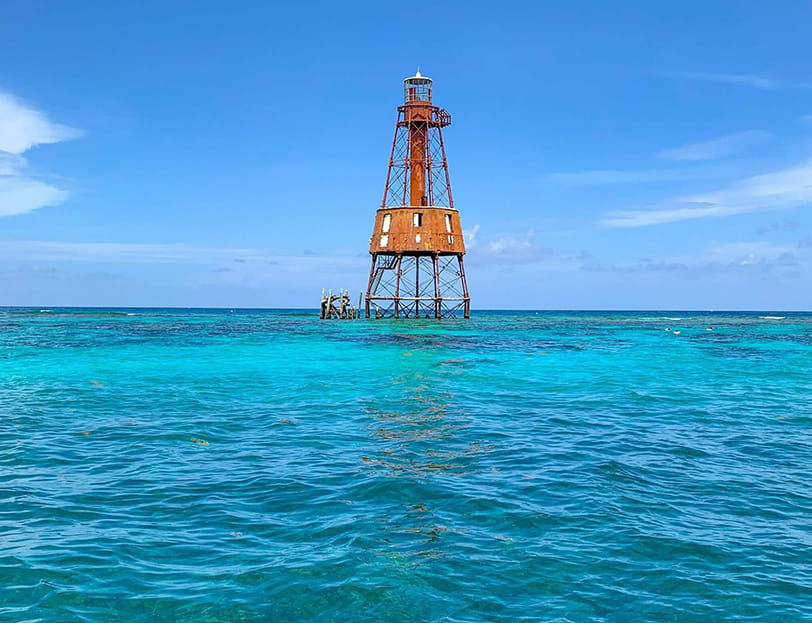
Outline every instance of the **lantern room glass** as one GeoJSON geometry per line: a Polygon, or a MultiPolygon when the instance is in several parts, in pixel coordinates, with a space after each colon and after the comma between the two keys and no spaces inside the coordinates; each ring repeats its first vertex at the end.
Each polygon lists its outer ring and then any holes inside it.
{"type": "Polygon", "coordinates": [[[404,102],[420,101],[431,102],[432,88],[432,80],[421,75],[419,73],[415,76],[405,79],[404,84],[404,102]]]}

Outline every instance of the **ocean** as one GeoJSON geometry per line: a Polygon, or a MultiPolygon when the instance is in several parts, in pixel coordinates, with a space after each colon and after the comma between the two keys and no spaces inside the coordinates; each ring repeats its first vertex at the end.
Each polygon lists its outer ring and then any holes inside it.
{"type": "Polygon", "coordinates": [[[271,621],[355,622],[628,621],[812,621],[812,314],[780,312],[473,312],[472,320],[318,321],[318,310],[68,309],[0,309],[0,621],[167,622],[271,621]]]}

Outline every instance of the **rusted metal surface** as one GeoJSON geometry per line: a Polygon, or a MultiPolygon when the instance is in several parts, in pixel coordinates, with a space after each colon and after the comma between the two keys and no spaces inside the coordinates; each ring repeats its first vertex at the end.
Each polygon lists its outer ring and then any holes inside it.
{"type": "Polygon", "coordinates": [[[373,236],[370,242],[370,253],[405,252],[436,252],[465,254],[465,249],[459,214],[456,210],[446,208],[420,207],[387,208],[377,210],[373,236]]]}
{"type": "Polygon", "coordinates": [[[459,213],[454,207],[447,161],[441,129],[452,123],[449,113],[431,103],[432,81],[418,73],[404,81],[404,104],[398,107],[398,114],[381,207],[377,211],[369,250],[372,262],[365,300],[366,317],[447,317],[461,314],[467,318],[471,309],[463,262],[465,251],[464,240],[459,213]]]}

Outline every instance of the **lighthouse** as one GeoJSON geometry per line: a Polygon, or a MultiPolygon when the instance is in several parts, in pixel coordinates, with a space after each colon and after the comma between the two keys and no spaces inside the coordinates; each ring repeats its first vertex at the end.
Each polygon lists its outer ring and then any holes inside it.
{"type": "Polygon", "coordinates": [[[371,267],[365,298],[365,317],[424,318],[470,317],[470,301],[464,267],[465,246],[459,213],[454,205],[442,132],[451,122],[450,113],[432,104],[432,80],[418,72],[404,80],[404,102],[399,108],[382,202],[376,214],[370,245],[371,267]]]}

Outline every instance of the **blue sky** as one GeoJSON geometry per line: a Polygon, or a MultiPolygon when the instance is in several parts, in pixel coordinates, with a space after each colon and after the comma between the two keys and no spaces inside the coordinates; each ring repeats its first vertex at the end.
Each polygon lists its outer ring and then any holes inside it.
{"type": "Polygon", "coordinates": [[[381,194],[402,79],[419,68],[435,80],[434,102],[450,111],[454,122],[445,132],[454,194],[468,238],[467,270],[474,308],[629,309],[809,309],[812,280],[812,3],[699,1],[441,2],[411,18],[399,2],[122,2],[5,0],[0,6],[0,305],[221,306],[285,307],[314,306],[322,288],[363,289],[368,271],[367,242],[381,194]]]}

